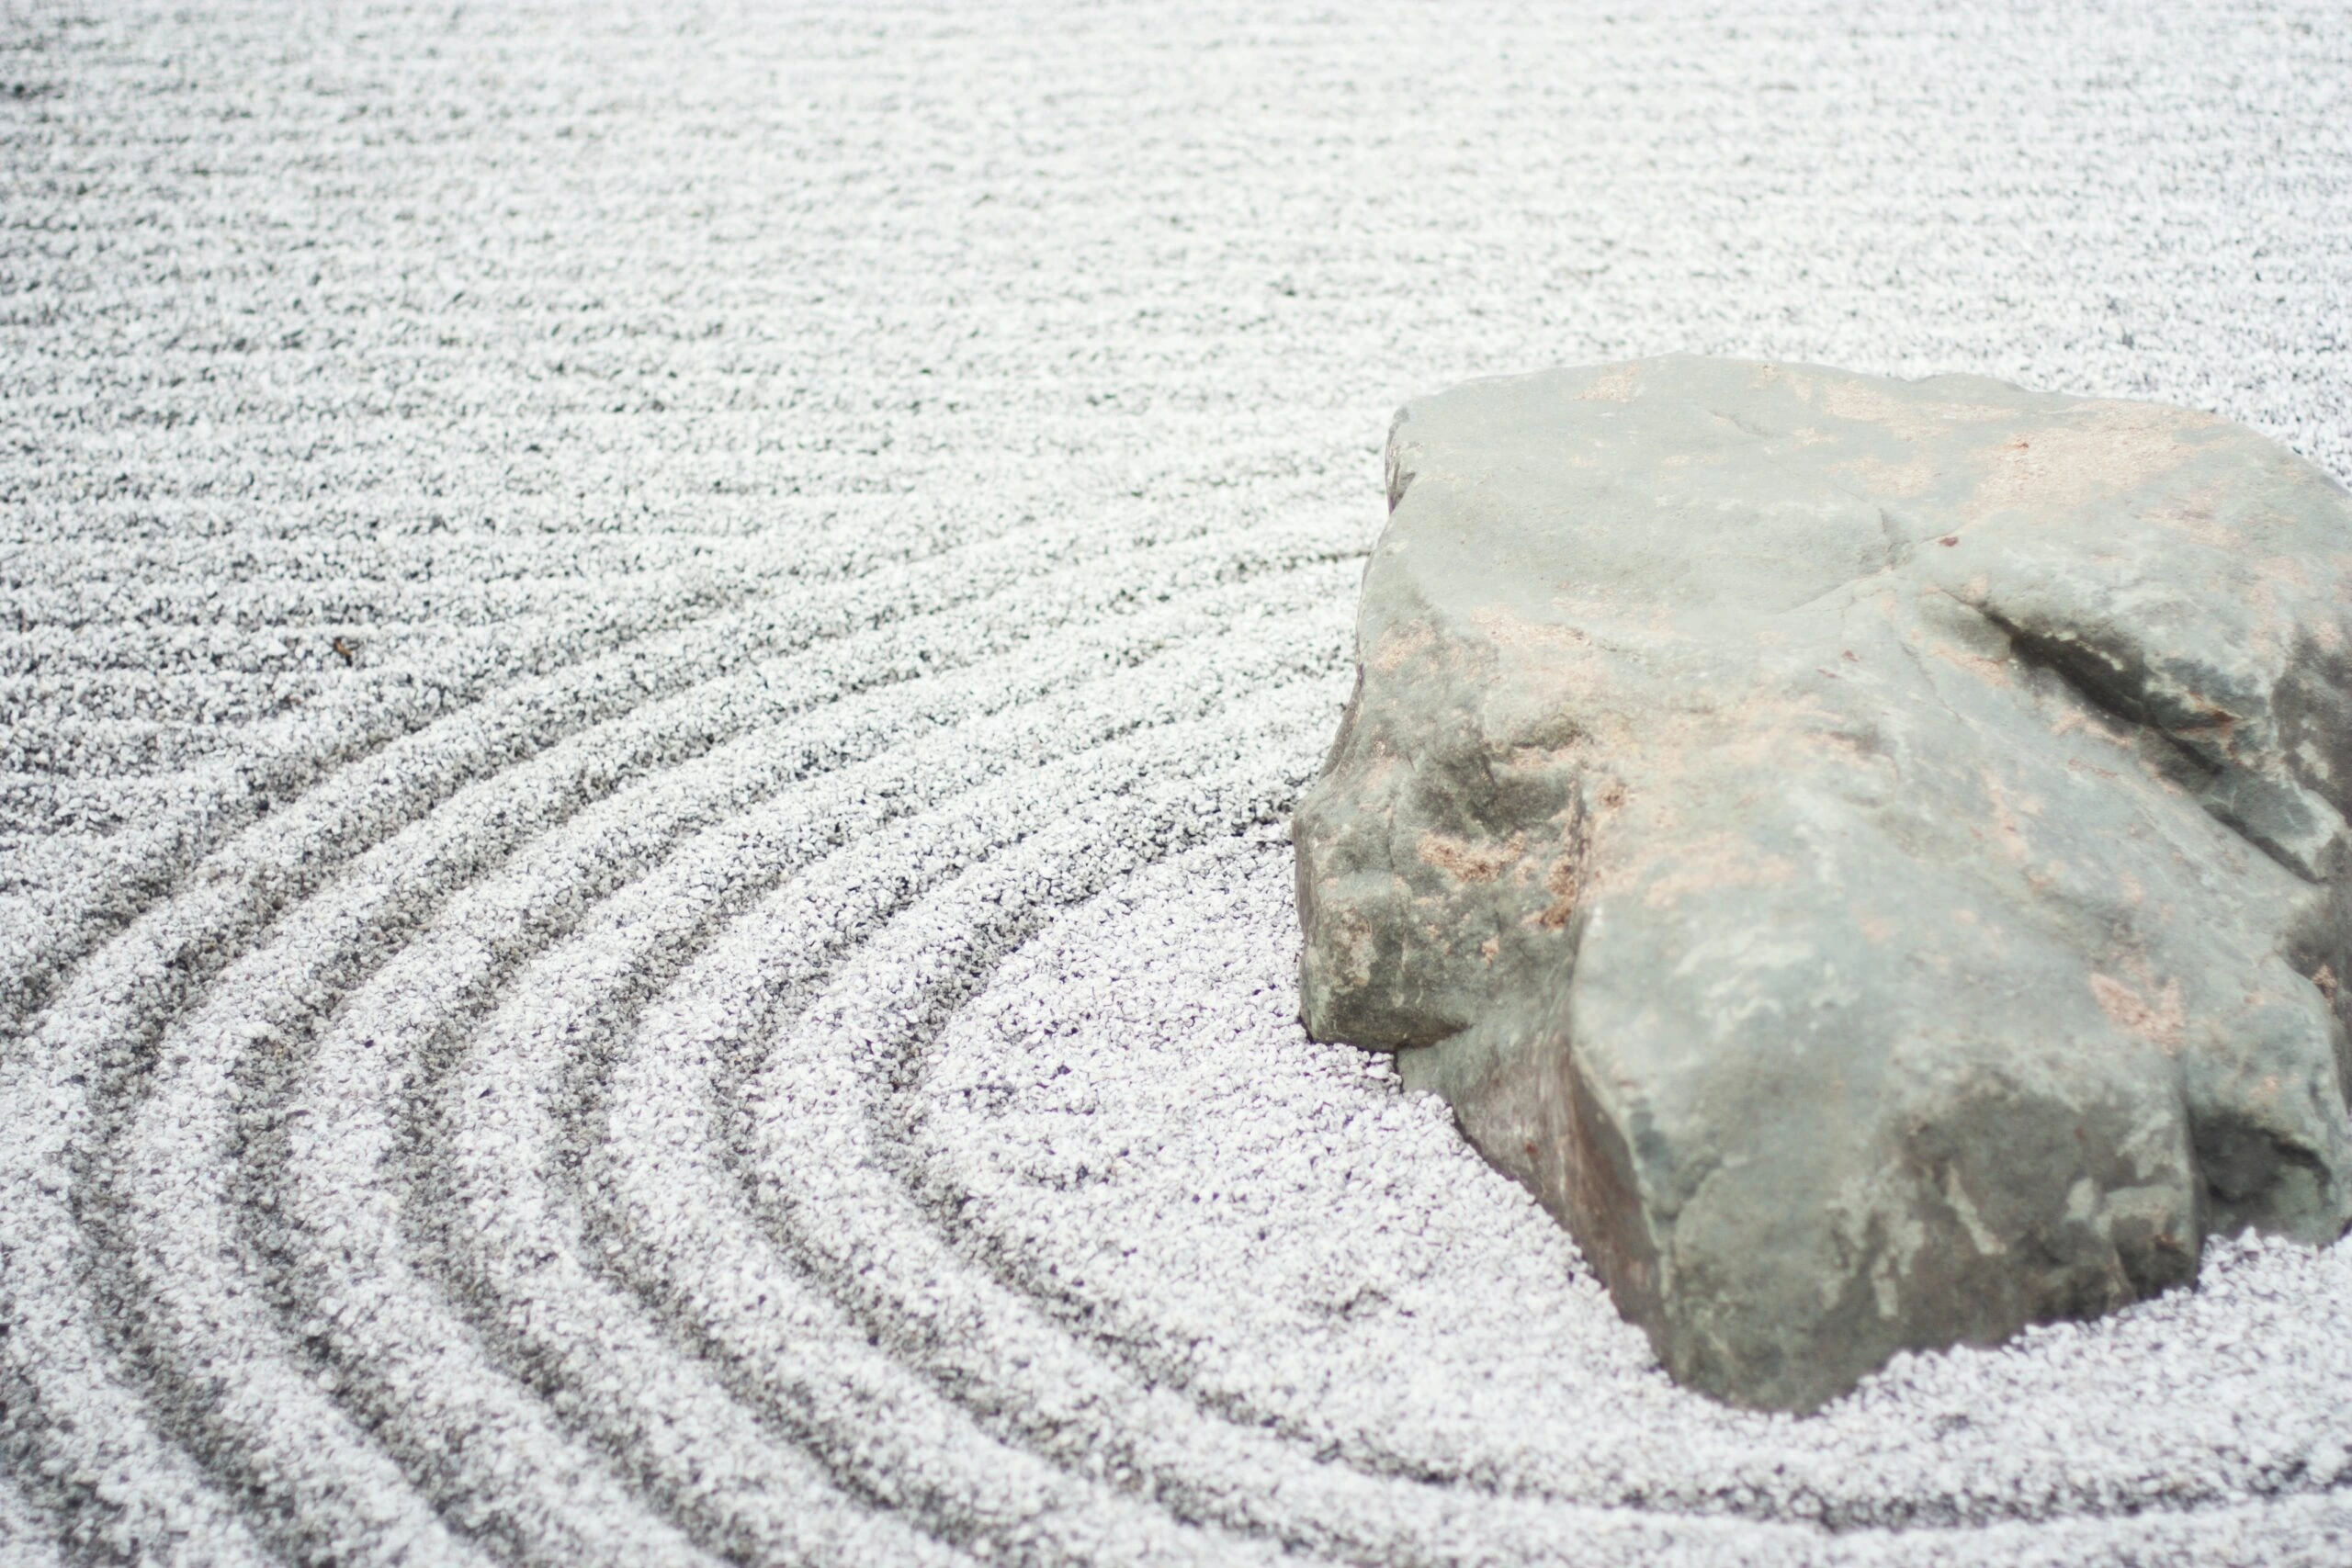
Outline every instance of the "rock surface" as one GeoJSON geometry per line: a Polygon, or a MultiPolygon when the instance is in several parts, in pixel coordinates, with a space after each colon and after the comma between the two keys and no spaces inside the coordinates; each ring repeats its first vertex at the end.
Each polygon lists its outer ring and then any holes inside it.
{"type": "Polygon", "coordinates": [[[1357,689],[1325,770],[1295,816],[1305,1021],[1314,1035],[1397,1052],[1408,1081],[1445,1095],[1470,1139],[1560,1218],[1678,1380],[1745,1405],[1808,1409],[1842,1393],[1899,1349],[1998,1341],[2030,1322],[2099,1314],[2195,1278],[2203,1237],[2254,1226],[2320,1244],[2351,1219],[2346,821],[2352,783],[2352,499],[2318,469],[2239,425],[2165,406],[2054,397],[1963,376],[1905,383],[1807,367],[1679,357],[1472,383],[1406,407],[1388,445],[1390,518],[1363,581],[1357,689]]]}

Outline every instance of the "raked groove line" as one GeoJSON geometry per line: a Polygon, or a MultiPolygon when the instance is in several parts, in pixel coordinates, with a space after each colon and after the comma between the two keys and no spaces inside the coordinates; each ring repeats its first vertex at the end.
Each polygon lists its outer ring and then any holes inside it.
{"type": "MultiPolygon", "coordinates": [[[[564,785],[579,780],[594,795],[640,770],[649,743],[674,765],[754,716],[769,720],[856,690],[874,678],[929,667],[944,671],[1017,630],[1025,617],[1012,604],[993,600],[988,632],[917,640],[913,649],[887,634],[863,634],[828,649],[812,670],[755,671],[723,694],[714,719],[707,700],[680,714],[674,703],[658,705],[650,723],[634,714],[618,728],[588,731],[596,747],[560,746],[469,789],[424,821],[450,823],[437,837],[411,843],[396,837],[373,855],[387,869],[336,891],[341,909],[327,919],[356,955],[383,945],[384,933],[403,924],[401,909],[434,897],[434,888],[494,862],[528,825],[565,807],[564,785]],[[676,750],[682,736],[692,750],[676,750]],[[798,677],[779,688],[778,678],[798,677]]],[[[354,979],[349,958],[323,963],[297,938],[280,943],[308,966],[301,984],[272,986],[257,975],[231,976],[226,987],[243,1010],[284,996],[292,1005],[237,1023],[231,1032],[256,1035],[295,1027],[306,1004],[354,979]]],[[[1195,558],[1182,551],[1159,573],[1148,569],[1163,552],[1145,551],[1134,560],[1148,570],[1127,580],[1089,585],[1096,596],[1131,595],[1148,601],[1167,583],[1200,574],[1195,558]]],[[[1262,540],[1236,558],[1219,555],[1211,575],[1249,576],[1252,562],[1265,558],[1262,540]]],[[[102,1023],[99,1032],[135,1037],[141,1029],[128,1019],[102,1023]]],[[[187,1135],[186,1106],[159,1119],[177,1135],[187,1135]]],[[[190,1396],[209,1418],[227,1418],[211,1405],[211,1391],[198,1390],[190,1396]]],[[[1054,584],[1068,574],[1047,574],[1042,585],[1054,599],[1054,584]]],[[[384,1537],[394,1550],[403,1535],[393,1529],[384,1537]]],[[[1027,680],[1039,678],[1035,660],[1026,662],[1027,680]]],[[[1091,638],[1070,651],[1084,660],[1091,638]]],[[[164,1264],[166,1278],[188,1264],[164,1264]]],[[[213,1249],[198,1247],[192,1257],[208,1258],[213,1249]]]]}
{"type": "MultiPolygon", "coordinates": [[[[696,839],[658,873],[654,886],[629,889],[627,912],[597,911],[601,922],[617,927],[619,935],[600,941],[574,936],[571,945],[587,948],[607,971],[643,942],[664,940],[673,943],[692,933],[707,900],[730,878],[758,877],[763,860],[781,848],[805,853],[807,843],[834,840],[857,829],[876,808],[886,813],[910,793],[906,785],[873,780],[870,766],[855,771],[869,776],[826,790],[831,806],[787,795],[774,808],[696,839]]],[[[520,896],[545,867],[519,866],[506,874],[517,894],[502,897],[494,885],[484,885],[468,907],[455,907],[354,999],[364,1002],[374,991],[407,1000],[400,1018],[415,1021],[411,1028],[392,1020],[388,1010],[355,1009],[372,1022],[355,1059],[384,1072],[413,1055],[419,1043],[447,1030],[448,1018],[463,1015],[462,998],[478,986],[484,961],[473,954],[508,946],[520,935],[526,899],[520,896]]],[[[293,1138],[298,1145],[322,1155],[331,1149],[344,1166],[350,1166],[369,1136],[379,1143],[390,1134],[389,1109],[378,1107],[364,1135],[349,1125],[349,1116],[331,1101],[308,1111],[293,1138]]],[[[276,1192],[320,1214],[322,1224],[334,1217],[341,1182],[293,1179],[273,1185],[276,1192]]],[[[1097,725],[1116,729],[1148,710],[1155,694],[1132,676],[1117,683],[1137,689],[1113,708],[1097,702],[1097,725]]],[[[576,854],[591,857],[563,878],[573,885],[597,869],[595,856],[609,866],[617,845],[613,837],[587,831],[576,854]]],[[[946,746],[915,749],[944,751],[950,764],[949,779],[970,772],[978,738],[967,731],[941,737],[946,746]]],[[[576,1001],[602,991],[579,967],[568,969],[550,966],[561,996],[576,1001]]],[[[504,1009],[544,1021],[558,998],[532,1008],[527,976],[504,1009]]],[[[653,809],[651,802],[619,801],[610,814],[617,823],[632,816],[641,820],[653,809]]],[[[474,1113],[485,1106],[474,1094],[452,1093],[439,1097],[458,1111],[474,1113]]],[[[1025,663],[1003,669],[1024,687],[1037,679],[1034,666],[1025,663]]],[[[1320,659],[1329,637],[1319,636],[1300,649],[1300,655],[1320,659]]],[[[385,1337],[380,1327],[372,1344],[355,1347],[361,1353],[383,1353],[385,1337]]],[[[353,1286],[339,1277],[329,1288],[347,1304],[353,1286]]],[[[1212,682],[1231,678],[1231,669],[1212,666],[1205,674],[1212,682]]],[[[1029,732],[1039,729],[1035,709],[1020,711],[1029,732]]],[[[654,1407],[674,1427],[682,1413],[657,1404],[654,1407]]],[[[605,1341],[599,1358],[610,1361],[618,1349],[605,1341]]],[[[1133,674],[1170,674],[1148,663],[1133,674]]],[[[1023,736],[1015,737],[1050,743],[1054,733],[1023,736]]],[[[350,1042],[339,1047],[343,1059],[354,1059],[350,1042]]],[[[576,1032],[588,1040],[593,1016],[576,1032]]],[[[427,1333],[422,1342],[435,1344],[440,1337],[427,1333]]],[[[340,1245],[347,1258],[351,1245],[345,1235],[340,1245]]],[[[747,760],[772,766],[768,757],[747,760]]]]}
{"type": "Polygon", "coordinates": [[[772,7],[34,5],[0,29],[0,1563],[842,1564],[2342,1562],[2352,1543],[2352,1252],[2219,1246],[2200,1290],[2000,1350],[1906,1359],[1811,1421],[1743,1416],[1675,1390],[1552,1225],[1379,1064],[1299,1033],[1285,818],[1346,696],[1352,594],[1379,513],[1378,436],[1400,398],[1464,376],[1674,348],[1996,376],[2218,409],[2352,472],[2337,319],[2352,270],[2352,27],[2326,6],[2010,10],[1429,7],[796,0],[772,7]]]}
{"type": "MultiPolygon", "coordinates": [[[[1064,621],[1075,606],[1100,609],[1127,599],[1148,603],[1201,577],[1244,578],[1285,557],[1277,533],[1233,552],[1179,543],[1134,554],[1108,577],[1081,580],[1069,568],[1028,578],[1014,601],[985,598],[986,587],[1008,582],[1011,565],[983,571],[966,560],[935,595],[920,588],[894,602],[910,628],[839,635],[859,622],[820,593],[815,605],[766,610],[753,625],[703,631],[705,648],[758,649],[772,627],[833,629],[837,641],[808,643],[806,630],[787,639],[822,651],[807,660],[786,659],[795,683],[778,692],[767,669],[756,666],[726,691],[694,690],[684,701],[656,702],[628,713],[618,734],[587,730],[588,746],[560,743],[460,792],[452,803],[492,827],[486,841],[459,835],[460,858],[435,872],[435,853],[423,854],[424,883],[413,873],[390,893],[413,899],[437,877],[459,875],[567,800],[566,787],[594,796],[651,764],[674,766],[759,716],[775,717],[866,685],[956,663],[1019,641],[1025,628],[1064,621]],[[942,609],[922,610],[928,600],[952,607],[978,596],[990,611],[984,625],[939,624],[942,609]]],[[[226,863],[196,878],[199,891],[177,900],[115,943],[49,1016],[75,1021],[64,1034],[37,1020],[33,1038],[45,1043],[51,1078],[74,1103],[93,1072],[79,1063],[80,1042],[108,1038],[118,1053],[147,1032],[95,999],[122,993],[154,1008],[164,1001],[151,986],[130,988],[116,976],[160,966],[167,976],[181,966],[176,954],[191,950],[216,963],[250,913],[267,908],[271,872],[316,879],[351,834],[354,795],[364,822],[386,822],[379,784],[391,760],[385,765],[345,773],[273,823],[247,830],[243,865],[232,844],[226,863]]],[[[580,706],[560,690],[557,702],[531,691],[428,733],[441,777],[506,739],[514,724],[501,713],[521,710],[526,740],[580,706]]],[[[20,1159],[52,1158],[66,1146],[70,1123],[37,1129],[11,1148],[20,1159]]],[[[637,649],[623,673],[642,665],[662,672],[652,683],[656,694],[698,664],[672,648],[666,660],[637,649]]],[[[431,770],[419,768],[393,803],[429,804],[431,770]]],[[[359,935],[381,939],[385,908],[354,917],[359,935]]],[[[605,670],[593,662],[579,671],[579,683],[593,693],[607,682],[605,670]]],[[[11,1349],[41,1343],[28,1331],[15,1337],[11,1349]]],[[[623,680],[624,694],[641,690],[642,680],[623,680]]],[[[71,1409],[82,1395],[51,1395],[71,1409]]],[[[109,1140],[86,1139],[85,1156],[109,1140]]]]}

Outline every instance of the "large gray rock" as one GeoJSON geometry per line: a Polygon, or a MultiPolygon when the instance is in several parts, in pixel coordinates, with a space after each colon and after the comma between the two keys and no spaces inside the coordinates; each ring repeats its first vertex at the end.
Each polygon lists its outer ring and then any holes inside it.
{"type": "Polygon", "coordinates": [[[2029,1322],[2101,1313],[2194,1278],[2203,1236],[2252,1225],[2321,1244],[2348,1220],[2346,815],[2352,797],[2352,502],[2327,476],[2243,427],[2172,407],[2039,395],[1974,377],[1898,382],[1807,367],[1676,358],[1472,383],[1407,407],[1389,441],[1390,516],[1363,581],[1358,686],[1326,768],[1295,820],[1309,1030],[1398,1055],[1408,1081],[1446,1095],[1470,1139],[1557,1214],[1677,1379],[1747,1405],[1804,1409],[1843,1392],[1897,1349],[1998,1341],[2029,1322]]]}

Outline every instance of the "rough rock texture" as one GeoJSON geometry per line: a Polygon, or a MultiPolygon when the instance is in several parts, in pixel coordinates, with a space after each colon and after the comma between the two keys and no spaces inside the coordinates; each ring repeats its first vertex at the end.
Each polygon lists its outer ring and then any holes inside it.
{"type": "Polygon", "coordinates": [[[1305,1020],[1314,1034],[1398,1052],[1408,1080],[1444,1094],[1472,1141],[1560,1217],[1677,1378],[1743,1404],[1804,1409],[1839,1394],[1900,1348],[1997,1341],[2030,1322],[2099,1314],[2195,1278],[2202,1238],[2251,1226],[2325,1243],[2352,1217],[2347,1127],[2346,824],[2352,778],[2352,502],[2324,473],[2239,425],[2172,407],[2039,395],[1974,377],[1898,382],[1808,367],[1679,357],[1472,383],[1407,407],[1388,446],[1390,520],[1364,578],[1358,687],[1322,776],[1295,816],[1305,1020]]]}

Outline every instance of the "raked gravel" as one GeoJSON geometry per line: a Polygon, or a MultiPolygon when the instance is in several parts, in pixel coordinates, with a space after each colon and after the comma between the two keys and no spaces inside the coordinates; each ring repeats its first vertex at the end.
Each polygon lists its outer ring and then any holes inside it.
{"type": "Polygon", "coordinates": [[[1673,1387],[1553,1224],[1378,1061],[1301,1034],[1286,814],[1332,731],[1391,407],[1465,376],[1681,349],[2170,400],[2244,419],[2344,476],[2352,467],[2352,20],[2337,4],[1686,10],[1652,6],[1301,5],[180,6],[0,5],[0,1563],[945,1563],[2339,1562],[2352,1559],[2352,1249],[2220,1244],[2198,1290],[1999,1349],[1905,1359],[1814,1419],[1738,1415],[1673,1387]]]}

